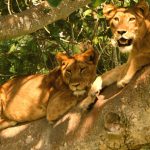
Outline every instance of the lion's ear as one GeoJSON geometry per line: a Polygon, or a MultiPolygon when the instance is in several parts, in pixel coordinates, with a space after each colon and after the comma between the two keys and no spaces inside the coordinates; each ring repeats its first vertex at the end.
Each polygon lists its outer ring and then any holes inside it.
{"type": "Polygon", "coordinates": [[[107,20],[108,20],[112,19],[115,14],[117,9],[115,5],[111,4],[104,4],[103,9],[103,14],[107,20]]]}
{"type": "Polygon", "coordinates": [[[149,13],[149,5],[147,1],[145,0],[140,0],[139,3],[138,2],[135,6],[135,10],[138,15],[143,15],[145,18],[149,13]]]}
{"type": "Polygon", "coordinates": [[[93,64],[97,64],[99,59],[99,53],[95,50],[94,49],[92,45],[88,47],[90,48],[81,55],[85,58],[83,59],[86,60],[88,62],[92,62],[93,64]]]}
{"type": "Polygon", "coordinates": [[[56,54],[56,58],[58,62],[62,65],[64,61],[68,59],[68,56],[65,54],[61,52],[59,52],[56,54]]]}

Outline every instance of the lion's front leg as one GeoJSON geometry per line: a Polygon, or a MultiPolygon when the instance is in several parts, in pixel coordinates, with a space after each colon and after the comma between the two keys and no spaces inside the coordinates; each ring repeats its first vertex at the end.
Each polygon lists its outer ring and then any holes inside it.
{"type": "Polygon", "coordinates": [[[89,92],[89,95],[96,95],[94,94],[101,92],[99,91],[103,89],[103,88],[108,86],[118,81],[118,77],[119,78],[123,75],[121,75],[124,69],[125,69],[127,65],[125,62],[125,64],[118,66],[111,70],[106,72],[100,76],[99,75],[93,83],[89,92]]]}
{"type": "Polygon", "coordinates": [[[96,95],[98,95],[103,88],[112,84],[116,82],[117,82],[118,79],[122,71],[126,66],[128,64],[125,64],[118,66],[115,68],[111,70],[106,72],[100,76],[99,75],[93,83],[90,90],[89,89],[88,97],[87,97],[80,103],[78,107],[83,110],[83,109],[86,110],[89,106],[91,104],[95,101],[96,95]]]}
{"type": "Polygon", "coordinates": [[[127,84],[128,84],[138,70],[142,68],[144,66],[148,64],[150,64],[150,55],[146,54],[141,54],[137,56],[130,61],[129,66],[126,73],[125,74],[125,75],[122,79],[117,82],[117,86],[120,88],[122,88],[127,84]]]}
{"type": "Polygon", "coordinates": [[[52,122],[58,119],[62,116],[74,106],[77,104],[77,100],[78,98],[71,94],[70,91],[61,91],[57,92],[54,96],[50,98],[48,103],[46,117],[49,122],[52,122]]]}

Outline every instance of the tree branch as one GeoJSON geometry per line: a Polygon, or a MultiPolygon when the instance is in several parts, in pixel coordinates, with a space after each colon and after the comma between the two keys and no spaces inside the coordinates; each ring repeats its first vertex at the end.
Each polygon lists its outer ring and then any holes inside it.
{"type": "Polygon", "coordinates": [[[55,8],[55,7],[50,6],[48,2],[46,1],[44,1],[38,5],[31,8],[20,13],[15,14],[11,15],[3,16],[0,18],[0,40],[4,40],[32,33],[44,27],[45,26],[54,22],[61,19],[65,19],[67,17],[73,12],[79,8],[84,6],[91,2],[89,1],[91,0],[63,0],[59,6],[55,8]]]}

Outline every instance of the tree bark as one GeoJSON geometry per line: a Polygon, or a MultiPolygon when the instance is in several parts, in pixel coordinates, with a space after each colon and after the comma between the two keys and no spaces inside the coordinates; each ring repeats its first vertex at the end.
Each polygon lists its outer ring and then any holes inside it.
{"type": "Polygon", "coordinates": [[[11,15],[3,16],[0,19],[0,40],[4,40],[32,33],[42,28],[47,25],[52,23],[60,19],[64,19],[66,18],[73,12],[79,8],[84,6],[89,3],[90,3],[90,0],[63,0],[59,6],[55,8],[55,7],[50,6],[48,2],[46,1],[41,2],[40,4],[24,11],[23,12],[11,15]]]}
{"type": "Polygon", "coordinates": [[[3,150],[19,149],[20,150],[32,149],[47,150],[77,150],[75,149],[84,150],[140,150],[141,147],[145,147],[146,150],[150,149],[150,66],[147,66],[139,72],[137,74],[134,78],[126,87],[122,89],[118,89],[115,84],[108,87],[104,89],[98,97],[97,101],[94,105],[91,110],[83,113],[80,112],[75,108],[71,110],[61,119],[57,123],[53,125],[48,124],[45,118],[32,122],[6,129],[0,132],[0,149],[3,150]]]}

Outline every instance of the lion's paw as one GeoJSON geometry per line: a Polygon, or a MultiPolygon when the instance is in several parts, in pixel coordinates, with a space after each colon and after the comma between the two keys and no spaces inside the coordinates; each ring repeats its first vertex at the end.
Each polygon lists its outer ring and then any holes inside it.
{"type": "Polygon", "coordinates": [[[125,78],[117,82],[117,87],[122,88],[126,86],[124,85],[126,85],[131,81],[129,79],[125,79],[125,78]]]}
{"type": "Polygon", "coordinates": [[[102,88],[102,79],[99,75],[93,83],[90,90],[90,94],[92,95],[99,94],[102,88]]]}
{"type": "Polygon", "coordinates": [[[86,111],[88,108],[90,104],[92,104],[95,100],[95,96],[90,96],[92,95],[88,96],[83,100],[83,101],[79,103],[78,108],[82,111],[86,111]]]}

